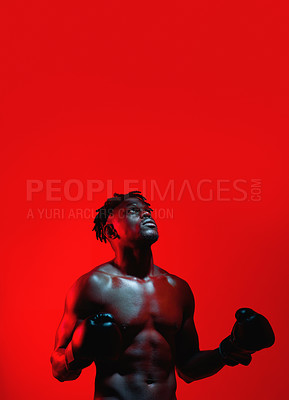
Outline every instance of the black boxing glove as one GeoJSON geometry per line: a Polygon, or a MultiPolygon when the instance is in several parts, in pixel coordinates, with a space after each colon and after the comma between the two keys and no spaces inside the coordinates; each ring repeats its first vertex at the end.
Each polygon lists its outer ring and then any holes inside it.
{"type": "Polygon", "coordinates": [[[248,308],[242,308],[236,311],[235,316],[237,320],[232,329],[231,335],[224,339],[219,346],[219,351],[225,363],[230,366],[234,366],[238,364],[249,365],[252,359],[251,354],[262,349],[273,346],[275,340],[275,336],[272,328],[268,320],[262,315],[248,308]]]}
{"type": "Polygon", "coordinates": [[[110,360],[116,360],[119,356],[122,344],[122,334],[112,315],[107,313],[100,313],[92,317],[88,317],[79,324],[75,330],[71,341],[67,347],[65,353],[66,366],[68,370],[76,370],[84,368],[90,365],[93,361],[110,360]]]}

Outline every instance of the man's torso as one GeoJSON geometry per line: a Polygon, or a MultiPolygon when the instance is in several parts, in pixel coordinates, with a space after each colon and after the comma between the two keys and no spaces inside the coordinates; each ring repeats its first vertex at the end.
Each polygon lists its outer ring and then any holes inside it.
{"type": "Polygon", "coordinates": [[[185,301],[182,280],[156,267],[152,275],[144,279],[121,275],[112,268],[111,264],[107,263],[85,275],[84,295],[80,303],[78,313],[81,319],[99,312],[111,313],[120,327],[123,337],[123,346],[121,355],[117,361],[103,362],[97,365],[97,371],[95,383],[95,399],[126,400],[147,400],[158,399],[171,400],[175,399],[176,382],[175,375],[175,338],[182,325],[185,301]]]}

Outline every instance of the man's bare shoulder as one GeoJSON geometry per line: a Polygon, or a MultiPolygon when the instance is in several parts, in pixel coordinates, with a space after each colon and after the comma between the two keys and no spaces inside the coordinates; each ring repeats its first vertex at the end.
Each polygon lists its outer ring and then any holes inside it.
{"type": "Polygon", "coordinates": [[[183,286],[188,286],[188,284],[185,280],[178,276],[171,273],[170,273],[162,268],[159,267],[155,265],[154,273],[156,276],[161,275],[171,278],[177,284],[183,286]]]}
{"type": "Polygon", "coordinates": [[[105,287],[106,283],[108,283],[110,279],[110,276],[113,270],[113,266],[110,262],[106,262],[95,267],[89,271],[78,278],[74,285],[79,288],[80,292],[84,292],[87,293],[87,291],[91,290],[95,291],[105,287]]]}
{"type": "Polygon", "coordinates": [[[190,286],[187,281],[186,281],[182,278],[176,275],[172,274],[165,270],[159,267],[155,266],[156,270],[155,269],[156,275],[161,275],[166,276],[167,279],[169,283],[177,288],[178,292],[180,292],[183,298],[186,305],[194,307],[194,297],[191,289],[190,286]]]}
{"type": "Polygon", "coordinates": [[[109,284],[110,279],[109,274],[110,263],[108,262],[100,265],[96,267],[84,274],[79,277],[73,284],[69,290],[67,294],[66,301],[67,306],[71,309],[78,314],[82,314],[85,310],[89,310],[89,305],[93,303],[94,305],[97,304],[102,305],[102,294],[105,289],[109,284]]]}

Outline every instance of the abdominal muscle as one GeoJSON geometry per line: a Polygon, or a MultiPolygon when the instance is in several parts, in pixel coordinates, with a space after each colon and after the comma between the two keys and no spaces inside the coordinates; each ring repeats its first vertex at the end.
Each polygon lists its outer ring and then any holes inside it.
{"type": "Polygon", "coordinates": [[[132,344],[128,346],[121,356],[118,361],[103,363],[97,365],[97,372],[95,382],[95,400],[176,400],[175,392],[176,390],[176,384],[175,371],[171,347],[166,339],[155,331],[150,333],[142,331],[143,332],[135,337],[132,344]]]}

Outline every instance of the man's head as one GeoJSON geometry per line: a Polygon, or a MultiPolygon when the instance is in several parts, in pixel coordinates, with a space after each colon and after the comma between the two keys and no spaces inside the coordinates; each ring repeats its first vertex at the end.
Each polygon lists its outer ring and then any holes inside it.
{"type": "Polygon", "coordinates": [[[150,245],[158,240],[158,233],[157,226],[151,215],[152,209],[144,196],[138,191],[133,191],[126,194],[119,194],[115,193],[114,197],[110,198],[105,202],[104,206],[97,210],[97,214],[94,221],[95,225],[93,229],[96,231],[96,238],[104,242],[109,241],[113,248],[117,246],[132,247],[136,247],[144,245],[150,245]]]}

